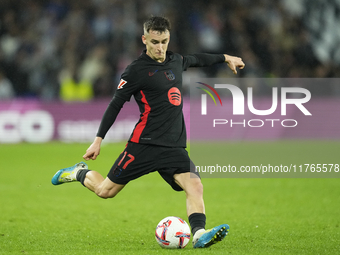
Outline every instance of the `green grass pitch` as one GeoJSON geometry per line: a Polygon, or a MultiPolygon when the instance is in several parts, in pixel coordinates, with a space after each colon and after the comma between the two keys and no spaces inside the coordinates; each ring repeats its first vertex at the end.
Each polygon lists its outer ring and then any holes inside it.
{"type": "MultiPolygon", "coordinates": [[[[230,224],[230,233],[222,242],[205,249],[193,249],[191,242],[184,250],[166,250],[159,247],[154,238],[154,231],[157,224],[164,217],[173,215],[187,219],[185,205],[185,193],[173,191],[161,178],[157,173],[150,174],[128,184],[116,198],[104,200],[99,198],[78,183],[74,183],[55,186],[51,185],[51,178],[58,169],[71,166],[80,161],[89,144],[75,144],[50,143],[36,144],[0,145],[0,192],[1,196],[0,215],[0,254],[340,254],[340,179],[293,179],[207,178],[203,179],[208,228],[223,223],[230,224]]],[[[321,163],[329,163],[330,159],[339,160],[340,143],[336,141],[278,141],[274,142],[238,142],[230,143],[228,156],[249,165],[258,161],[259,154],[291,164],[290,157],[301,155],[305,161],[316,159],[321,163]],[[278,157],[277,153],[289,145],[288,154],[278,157]]],[[[98,160],[88,162],[90,169],[97,170],[105,176],[111,165],[123,148],[125,144],[104,144],[98,160]]],[[[215,146],[206,144],[201,146],[215,146]]]]}

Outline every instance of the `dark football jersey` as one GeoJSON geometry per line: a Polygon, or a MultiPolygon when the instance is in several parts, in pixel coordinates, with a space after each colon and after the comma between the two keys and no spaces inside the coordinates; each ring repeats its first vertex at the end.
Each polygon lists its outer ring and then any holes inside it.
{"type": "MultiPolygon", "coordinates": [[[[196,54],[185,56],[167,51],[166,61],[161,63],[157,62],[148,56],[144,51],[137,60],[133,61],[126,69],[122,75],[121,79],[114,96],[114,99],[124,102],[129,101],[133,95],[139,107],[140,113],[140,118],[135,127],[129,139],[130,142],[157,145],[171,147],[186,147],[186,130],[182,110],[183,106],[182,89],[182,72],[192,66],[206,66],[224,62],[224,55],[220,54],[216,55],[208,54],[196,54]]],[[[98,136],[104,137],[107,130],[99,131],[98,136]]]]}

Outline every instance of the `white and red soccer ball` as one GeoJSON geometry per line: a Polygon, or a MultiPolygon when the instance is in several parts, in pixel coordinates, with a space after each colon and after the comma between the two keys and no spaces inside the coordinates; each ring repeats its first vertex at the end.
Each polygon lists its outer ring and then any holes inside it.
{"type": "Polygon", "coordinates": [[[190,239],[191,234],[189,225],[182,219],[178,217],[170,216],[161,220],[157,226],[155,232],[155,237],[158,244],[163,248],[175,249],[178,248],[180,249],[185,247],[188,243],[190,239]]]}

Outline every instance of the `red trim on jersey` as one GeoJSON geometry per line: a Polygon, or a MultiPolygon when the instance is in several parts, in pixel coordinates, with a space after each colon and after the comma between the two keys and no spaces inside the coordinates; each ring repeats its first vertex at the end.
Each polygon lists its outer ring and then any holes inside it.
{"type": "Polygon", "coordinates": [[[144,112],[142,113],[141,120],[134,129],[132,138],[131,139],[130,138],[131,142],[139,143],[139,141],[141,134],[143,131],[145,127],[147,122],[148,116],[151,110],[151,108],[147,101],[143,92],[144,91],[140,91],[140,92],[142,96],[141,102],[144,103],[144,112]]]}

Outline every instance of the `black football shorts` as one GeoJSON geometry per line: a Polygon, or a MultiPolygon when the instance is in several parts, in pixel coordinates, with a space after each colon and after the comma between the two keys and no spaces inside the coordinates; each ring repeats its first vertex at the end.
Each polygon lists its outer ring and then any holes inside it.
{"type": "Polygon", "coordinates": [[[140,144],[129,142],[128,143],[125,149],[120,155],[115,162],[107,176],[112,182],[119,184],[126,184],[130,181],[157,170],[162,177],[174,190],[179,191],[184,190],[174,181],[173,175],[187,172],[191,172],[199,176],[199,174],[195,172],[195,167],[188,154],[184,148],[173,148],[160,146],[140,144]]]}

